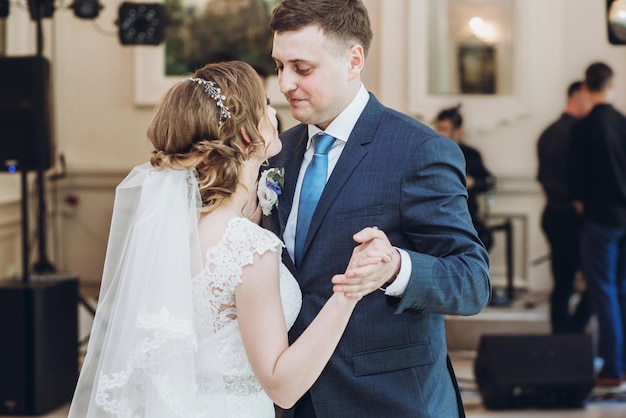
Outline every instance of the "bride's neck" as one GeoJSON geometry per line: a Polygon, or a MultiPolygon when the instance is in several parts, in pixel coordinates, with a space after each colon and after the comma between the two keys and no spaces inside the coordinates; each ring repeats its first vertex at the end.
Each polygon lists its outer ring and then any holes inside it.
{"type": "Polygon", "coordinates": [[[226,200],[222,206],[231,210],[240,216],[247,217],[246,209],[249,204],[252,195],[256,195],[258,175],[260,168],[260,163],[253,160],[248,160],[243,163],[239,174],[239,183],[236,190],[230,198],[226,200]]]}

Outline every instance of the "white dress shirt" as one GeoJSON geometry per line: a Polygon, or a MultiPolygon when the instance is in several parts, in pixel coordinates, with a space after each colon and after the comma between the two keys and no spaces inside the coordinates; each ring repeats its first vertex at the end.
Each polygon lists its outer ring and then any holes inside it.
{"type": "MultiPolygon", "coordinates": [[[[327,181],[330,176],[339,158],[352,131],[369,100],[369,94],[362,84],[353,100],[331,123],[324,132],[336,138],[328,153],[328,168],[327,181]]],[[[283,239],[289,253],[293,259],[294,252],[296,227],[300,193],[304,175],[314,153],[314,148],[312,144],[312,138],[322,131],[316,125],[308,125],[308,138],[307,146],[299,173],[292,208],[283,235],[283,239]]],[[[387,287],[385,291],[387,295],[399,297],[404,293],[411,273],[411,265],[410,258],[407,252],[401,249],[397,249],[402,257],[400,272],[392,284],[387,287]]]]}

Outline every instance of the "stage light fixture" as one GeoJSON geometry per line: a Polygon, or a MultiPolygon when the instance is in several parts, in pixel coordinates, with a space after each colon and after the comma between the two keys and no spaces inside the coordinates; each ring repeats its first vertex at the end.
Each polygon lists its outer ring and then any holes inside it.
{"type": "Polygon", "coordinates": [[[75,16],[79,18],[86,19],[94,19],[98,17],[99,13],[103,6],[98,0],[75,0],[70,7],[72,8],[75,16]]]}
{"type": "Polygon", "coordinates": [[[120,5],[118,13],[119,39],[122,45],[158,45],[163,41],[164,35],[164,29],[166,22],[164,5],[160,3],[139,3],[125,2],[120,5]]]}
{"type": "Polygon", "coordinates": [[[0,0],[0,18],[6,18],[9,14],[9,0],[0,0]]]}
{"type": "Polygon", "coordinates": [[[54,0],[27,0],[27,2],[31,19],[32,20],[36,21],[42,18],[50,18],[53,16],[55,9],[54,0]]]}
{"type": "Polygon", "coordinates": [[[626,0],[607,0],[607,26],[609,42],[614,45],[622,45],[626,44],[626,0]]]}

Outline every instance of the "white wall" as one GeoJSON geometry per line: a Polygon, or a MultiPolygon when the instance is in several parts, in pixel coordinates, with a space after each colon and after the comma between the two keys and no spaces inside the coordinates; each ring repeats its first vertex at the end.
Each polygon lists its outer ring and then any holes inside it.
{"type": "MultiPolygon", "coordinates": [[[[98,283],[101,273],[114,188],[131,167],[146,160],[150,150],[145,134],[153,108],[134,105],[135,53],[138,47],[120,46],[116,36],[117,5],[102,1],[106,7],[95,22],[76,18],[69,9],[59,10],[44,25],[45,53],[51,61],[54,75],[56,138],[57,151],[65,155],[70,176],[49,186],[53,209],[58,202],[58,209],[50,227],[59,225],[60,237],[51,244],[50,254],[60,254],[54,261],[58,268],[76,273],[84,282],[98,283]],[[78,206],[70,207],[64,203],[68,195],[78,197],[78,206]]],[[[604,18],[605,2],[584,0],[516,0],[524,3],[526,19],[518,39],[524,50],[521,63],[524,106],[522,111],[504,116],[495,114],[493,101],[486,100],[464,108],[469,143],[479,148],[488,166],[498,178],[498,191],[492,212],[499,218],[513,215],[515,222],[515,280],[518,285],[534,288],[550,287],[547,265],[532,267],[528,262],[548,252],[538,225],[544,198],[534,179],[536,169],[535,142],[542,129],[560,114],[564,101],[564,92],[569,82],[581,77],[585,66],[593,60],[602,60],[613,66],[619,87],[626,83],[626,47],[608,45],[604,18]]],[[[375,36],[364,77],[366,86],[388,105],[412,115],[418,107],[429,121],[436,109],[415,101],[424,94],[411,89],[429,64],[416,58],[415,42],[422,42],[413,35],[426,25],[424,14],[415,15],[426,0],[365,0],[371,15],[375,36]]],[[[19,270],[15,229],[19,226],[18,179],[3,173],[0,177],[0,246],[5,249],[4,258],[0,257],[0,276],[19,270]],[[12,256],[6,260],[7,248],[12,256]]],[[[13,7],[7,20],[10,55],[34,53],[35,29],[25,9],[13,7]]],[[[492,274],[496,283],[501,283],[504,276],[503,243],[499,242],[492,254],[492,274]]],[[[618,87],[617,108],[626,109],[626,92],[618,87]]],[[[281,117],[286,127],[294,123],[285,108],[281,107],[281,117]]],[[[150,68],[138,77],[150,77],[158,68],[150,68]]]]}

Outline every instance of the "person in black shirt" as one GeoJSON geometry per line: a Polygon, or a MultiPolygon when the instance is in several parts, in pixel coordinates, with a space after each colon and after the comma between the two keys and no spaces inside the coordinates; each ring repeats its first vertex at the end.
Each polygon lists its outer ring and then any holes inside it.
{"type": "Polygon", "coordinates": [[[576,121],[588,114],[591,109],[591,104],[587,90],[582,81],[575,81],[568,86],[566,107],[560,118],[547,127],[541,134],[537,143],[537,151],[539,166],[537,179],[542,185],[546,198],[546,205],[543,212],[541,225],[550,246],[550,254],[553,285],[550,300],[550,317],[552,333],[583,333],[592,314],[591,306],[587,291],[581,292],[579,301],[574,312],[570,314],[570,302],[573,296],[576,274],[580,267],[580,245],[579,240],[581,220],[575,209],[567,180],[567,166],[571,140],[571,130],[576,121]]]}
{"type": "Polygon", "coordinates": [[[626,367],[626,130],[626,117],[610,104],[614,89],[613,70],[603,62],[595,62],[588,67],[585,74],[585,81],[594,107],[588,116],[575,124],[573,130],[572,154],[573,162],[571,174],[572,195],[583,218],[581,237],[581,263],[599,325],[598,354],[604,361],[604,365],[598,376],[597,385],[616,386],[623,384],[626,367]]]}
{"type": "Polygon", "coordinates": [[[468,192],[468,207],[475,229],[488,252],[493,244],[492,233],[485,224],[480,213],[480,207],[478,199],[481,194],[493,190],[495,183],[495,179],[487,169],[483,163],[481,155],[479,151],[463,142],[463,119],[458,106],[441,110],[437,116],[435,122],[435,128],[438,133],[451,139],[459,145],[466,161],[466,185],[468,192]]]}

